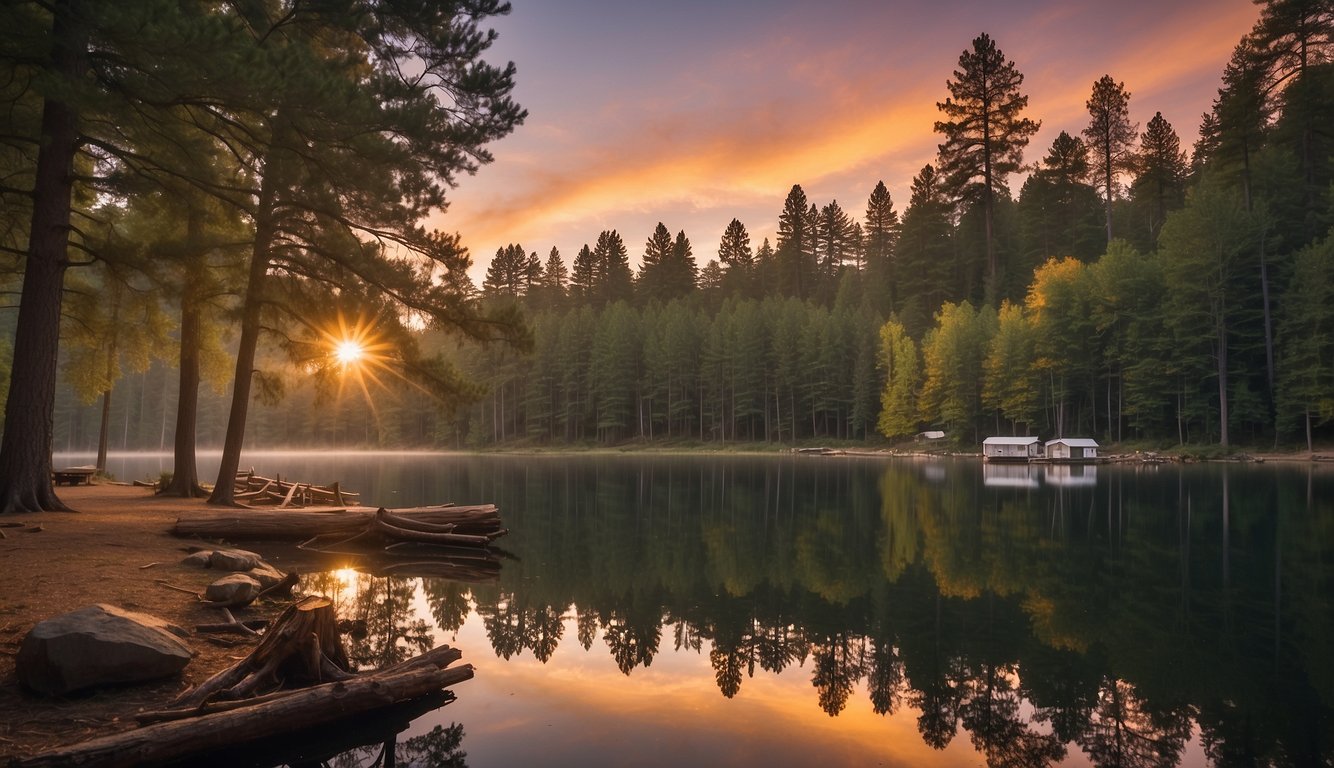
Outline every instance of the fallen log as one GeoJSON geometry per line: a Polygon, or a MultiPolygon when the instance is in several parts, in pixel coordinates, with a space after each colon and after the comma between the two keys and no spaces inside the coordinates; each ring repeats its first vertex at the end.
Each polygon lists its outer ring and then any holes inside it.
{"type": "Polygon", "coordinates": [[[13,761],[13,768],[52,768],[77,764],[86,768],[124,768],[165,765],[205,751],[312,726],[349,715],[364,713],[434,693],[473,677],[471,664],[449,669],[428,665],[406,667],[299,690],[244,707],[149,725],[13,761]]]}
{"type": "Polygon", "coordinates": [[[370,532],[394,541],[412,541],[473,546],[483,546],[508,532],[502,527],[497,509],[493,504],[465,507],[443,507],[388,510],[363,508],[320,510],[298,510],[288,509],[212,512],[202,512],[179,518],[172,530],[176,535],[226,539],[306,540],[338,537],[353,538],[370,532]]]}

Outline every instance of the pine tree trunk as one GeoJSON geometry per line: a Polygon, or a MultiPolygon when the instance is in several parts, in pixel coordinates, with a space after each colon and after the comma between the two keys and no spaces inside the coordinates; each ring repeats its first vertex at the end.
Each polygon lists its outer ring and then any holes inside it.
{"type": "MultiPolygon", "coordinates": [[[[171,483],[159,490],[159,494],[188,498],[202,497],[207,494],[199,484],[196,454],[196,439],[198,412],[198,393],[200,382],[199,358],[200,316],[199,298],[197,294],[197,281],[187,274],[181,298],[181,311],[178,398],[173,448],[174,463],[171,483]]],[[[196,217],[192,214],[190,218],[192,226],[196,217]]]]}
{"type": "MultiPolygon", "coordinates": [[[[0,512],[20,512],[68,510],[54,492],[51,482],[54,402],[63,282],[67,261],[73,162],[78,146],[77,114],[69,103],[48,97],[43,106],[40,147],[36,167],[29,243],[15,335],[10,388],[6,405],[3,437],[0,441],[0,512]]],[[[81,16],[77,0],[57,0],[53,3],[52,68],[61,76],[75,82],[83,78],[88,34],[77,24],[81,16]]]]}
{"type": "Polygon", "coordinates": [[[235,506],[234,485],[243,444],[254,369],[254,364],[260,332],[260,317],[268,271],[270,250],[276,233],[276,217],[275,204],[278,169],[269,167],[263,180],[257,207],[255,237],[243,307],[240,338],[235,368],[232,399],[217,480],[209,500],[210,504],[235,506]]]}
{"type": "Polygon", "coordinates": [[[98,446],[98,452],[96,462],[96,467],[99,473],[106,474],[107,450],[109,436],[109,425],[111,406],[111,388],[103,391],[98,446]]]}

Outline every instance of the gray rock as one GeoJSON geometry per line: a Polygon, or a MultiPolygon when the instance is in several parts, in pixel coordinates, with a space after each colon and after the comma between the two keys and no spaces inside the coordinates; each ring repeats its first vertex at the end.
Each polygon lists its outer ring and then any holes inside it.
{"type": "Polygon", "coordinates": [[[15,661],[18,679],[23,686],[39,693],[58,695],[98,685],[131,683],[157,679],[178,673],[190,660],[192,653],[175,635],[187,636],[182,629],[151,615],[123,610],[109,605],[97,604],[40,622],[24,638],[15,661]]]}
{"type": "Polygon", "coordinates": [[[263,559],[257,553],[236,549],[213,550],[210,557],[210,567],[217,570],[236,571],[248,571],[263,563],[263,559]]]}
{"type": "Polygon", "coordinates": [[[284,578],[285,574],[267,563],[261,562],[260,565],[247,571],[246,574],[257,580],[260,584],[262,589],[267,589],[281,582],[284,578]]]}
{"type": "Polygon", "coordinates": [[[214,582],[208,586],[205,592],[206,599],[217,602],[223,602],[233,605],[245,605],[254,600],[261,589],[259,581],[244,573],[233,573],[214,582]]]}
{"type": "Polygon", "coordinates": [[[212,551],[206,550],[201,550],[191,554],[182,560],[183,564],[196,567],[205,568],[209,567],[212,551]]]}

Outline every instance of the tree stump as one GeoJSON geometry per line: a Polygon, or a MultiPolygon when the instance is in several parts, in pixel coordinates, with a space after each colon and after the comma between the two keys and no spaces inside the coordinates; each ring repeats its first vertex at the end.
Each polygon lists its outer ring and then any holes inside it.
{"type": "Polygon", "coordinates": [[[350,664],[336,627],[336,615],[330,599],[312,595],[288,607],[276,620],[249,655],[196,687],[181,694],[171,704],[177,708],[198,707],[212,700],[234,700],[257,695],[284,685],[309,685],[351,678],[350,664]]]}

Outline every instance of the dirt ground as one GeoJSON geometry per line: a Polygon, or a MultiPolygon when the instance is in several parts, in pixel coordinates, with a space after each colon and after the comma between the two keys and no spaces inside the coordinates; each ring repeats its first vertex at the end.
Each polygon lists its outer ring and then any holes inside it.
{"type": "MultiPolygon", "coordinates": [[[[186,641],[196,655],[180,676],[157,683],[99,689],[57,698],[39,697],[20,690],[16,680],[14,660],[24,636],[40,621],[97,602],[158,616],[189,630],[198,624],[220,622],[218,611],[201,606],[194,597],[160,584],[158,580],[201,592],[219,573],[180,564],[189,547],[203,543],[174,537],[169,533],[177,518],[205,508],[205,501],[155,497],[148,488],[101,484],[58,489],[59,497],[79,513],[42,513],[0,516],[0,578],[0,765],[15,757],[133,727],[136,711],[161,708],[182,689],[202,681],[247,653],[251,646],[243,644],[225,648],[195,633],[186,641]]],[[[271,618],[283,605],[270,602],[235,612],[238,619],[271,618]]]]}

